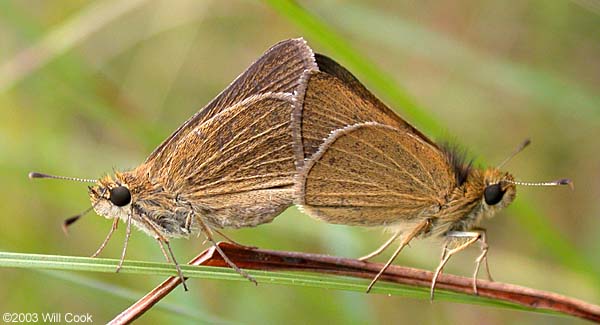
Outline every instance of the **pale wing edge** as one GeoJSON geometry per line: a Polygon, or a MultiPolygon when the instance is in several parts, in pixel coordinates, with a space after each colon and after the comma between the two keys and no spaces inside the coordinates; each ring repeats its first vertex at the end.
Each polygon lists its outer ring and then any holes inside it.
{"type": "MultiPolygon", "coordinates": [[[[332,131],[325,141],[320,146],[318,151],[309,159],[305,161],[305,163],[298,172],[294,183],[295,203],[301,211],[306,211],[310,215],[318,219],[333,223],[337,223],[334,218],[324,216],[319,213],[319,207],[314,207],[306,203],[305,199],[306,193],[306,187],[307,175],[317,162],[323,157],[330,145],[336,141],[341,137],[353,131],[366,126],[376,126],[396,131],[400,131],[392,126],[390,126],[376,122],[365,122],[363,123],[358,123],[332,131]]],[[[434,149],[437,149],[437,146],[431,145],[428,141],[423,141],[419,136],[410,134],[408,134],[418,140],[421,140],[423,144],[430,146],[434,149]]],[[[392,206],[389,210],[393,210],[392,206]]]]}

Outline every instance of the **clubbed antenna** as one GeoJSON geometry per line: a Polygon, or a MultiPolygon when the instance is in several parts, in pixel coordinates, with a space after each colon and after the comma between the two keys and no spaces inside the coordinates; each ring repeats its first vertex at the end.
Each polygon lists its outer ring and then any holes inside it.
{"type": "Polygon", "coordinates": [[[92,207],[90,207],[83,212],[72,217],[65,219],[62,225],[62,229],[66,236],[67,234],[68,236],[68,227],[90,211],[91,211],[92,207]]]}
{"type": "Polygon", "coordinates": [[[560,179],[559,180],[542,182],[530,182],[518,181],[504,180],[505,182],[510,183],[517,185],[530,186],[552,186],[569,185],[569,186],[573,191],[574,189],[574,185],[571,179],[560,179]]]}
{"type": "MultiPolygon", "coordinates": [[[[31,172],[27,175],[30,179],[34,179],[38,178],[43,179],[57,179],[73,181],[81,182],[85,182],[96,183],[97,181],[93,179],[87,179],[74,177],[60,176],[53,175],[36,172],[31,172]]],[[[83,216],[91,211],[95,206],[94,205],[82,212],[65,220],[62,225],[62,229],[65,234],[68,234],[68,227],[74,223],[78,220],[83,216]]]]}
{"type": "Polygon", "coordinates": [[[60,176],[53,175],[36,172],[30,172],[27,176],[31,179],[37,178],[54,179],[58,179],[74,181],[83,182],[87,182],[96,183],[97,181],[93,179],[87,179],[74,177],[60,176]]]}

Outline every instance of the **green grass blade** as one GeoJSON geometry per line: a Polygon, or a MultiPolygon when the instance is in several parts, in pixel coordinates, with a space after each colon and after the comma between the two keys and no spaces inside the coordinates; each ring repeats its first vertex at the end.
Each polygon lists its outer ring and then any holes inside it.
{"type": "MultiPolygon", "coordinates": [[[[97,280],[91,277],[85,276],[71,272],[65,272],[54,270],[36,269],[34,270],[46,275],[71,283],[105,293],[111,296],[120,298],[127,301],[135,301],[144,295],[145,293],[133,290],[102,281],[97,280]]],[[[173,303],[163,301],[152,308],[168,312],[173,315],[184,318],[191,321],[214,324],[233,324],[233,322],[228,321],[207,313],[199,311],[200,308],[193,309],[173,303]]]]}
{"type": "MultiPolygon", "coordinates": [[[[23,268],[40,270],[47,269],[69,271],[78,271],[110,273],[114,273],[119,261],[115,259],[32,254],[5,252],[0,252],[0,267],[9,268],[23,268]]],[[[261,284],[271,284],[339,290],[357,292],[364,292],[369,281],[347,277],[280,272],[247,270],[261,284]]],[[[537,309],[531,309],[515,304],[480,297],[472,295],[438,290],[435,295],[437,300],[506,308],[517,310],[530,310],[547,314],[557,314],[552,311],[537,309]]],[[[188,278],[196,278],[218,280],[239,281],[248,285],[253,285],[233,270],[229,268],[181,265],[183,271],[188,278]]],[[[177,274],[173,264],[137,261],[125,261],[120,272],[130,274],[160,276],[172,276],[177,274]]],[[[373,288],[372,292],[377,293],[423,299],[429,299],[429,288],[392,284],[382,282],[373,288]]]]}

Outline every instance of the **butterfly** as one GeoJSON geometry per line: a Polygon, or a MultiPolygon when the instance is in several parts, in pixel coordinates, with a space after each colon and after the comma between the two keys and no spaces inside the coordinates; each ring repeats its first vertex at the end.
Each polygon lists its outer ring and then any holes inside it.
{"type": "MultiPolygon", "coordinates": [[[[115,173],[96,180],[89,180],[32,173],[31,178],[59,178],[95,182],[88,190],[93,210],[100,215],[113,220],[113,224],[106,238],[94,256],[99,255],[122,220],[126,225],[126,237],[117,271],[121,268],[133,225],[157,240],[166,259],[173,262],[186,289],[183,275],[169,244],[171,238],[204,234],[231,267],[255,283],[255,280],[231,261],[215,243],[213,233],[225,228],[251,227],[270,222],[282,211],[293,204],[294,192],[293,188],[296,171],[291,129],[291,118],[302,74],[317,68],[313,53],[304,40],[300,38],[282,41],[268,50],[211,102],[186,121],[155,149],[143,163],[134,169],[115,173]]],[[[65,225],[71,224],[82,215],[66,220],[65,225]]]]}
{"type": "MultiPolygon", "coordinates": [[[[296,202],[301,209],[314,218],[335,224],[372,227],[383,226],[393,231],[393,236],[379,248],[360,259],[365,261],[377,256],[398,239],[401,244],[367,288],[367,293],[407,244],[415,238],[440,236],[446,239],[440,263],[433,276],[430,295],[433,300],[436,280],[451,257],[477,241],[481,241],[481,253],[477,259],[473,280],[473,291],[477,293],[477,276],[481,263],[485,262],[488,275],[487,258],[488,247],[485,230],[479,226],[482,220],[493,215],[513,201],[516,195],[516,185],[556,185],[571,184],[570,180],[537,183],[517,182],[511,174],[500,170],[508,159],[497,167],[477,169],[455,148],[437,144],[396,114],[369,91],[347,70],[327,56],[316,54],[319,70],[308,71],[303,75],[299,97],[293,114],[294,147],[298,169],[296,184],[296,202]]],[[[524,148],[530,141],[526,141],[509,158],[524,148]]]]}

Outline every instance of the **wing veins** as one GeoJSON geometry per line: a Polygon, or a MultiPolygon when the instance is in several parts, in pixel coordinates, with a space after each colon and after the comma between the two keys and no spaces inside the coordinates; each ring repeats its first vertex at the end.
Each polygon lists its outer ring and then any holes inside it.
{"type": "MultiPolygon", "coordinates": [[[[335,150],[358,158],[359,159],[373,163],[373,164],[384,168],[390,170],[394,170],[394,168],[391,168],[385,165],[364,157],[359,154],[341,149],[340,149],[333,146],[326,149],[329,150],[335,150]]],[[[406,170],[402,169],[403,170],[398,170],[400,171],[407,175],[414,180],[422,185],[423,185],[424,188],[429,188],[425,184],[418,179],[414,177],[411,173],[406,172],[406,170]]],[[[385,174],[374,171],[377,173],[381,175],[385,175],[385,174]]],[[[344,170],[346,169],[342,169],[340,170],[344,170]]]]}
{"type": "MultiPolygon", "coordinates": [[[[360,138],[351,134],[347,135],[357,140],[371,148],[377,152],[378,152],[386,159],[391,162],[396,166],[397,170],[401,171],[405,174],[409,175],[412,179],[423,185],[424,187],[429,189],[435,192],[435,189],[431,188],[424,183],[409,172],[408,173],[407,169],[398,164],[394,159],[389,156],[382,150],[374,146],[360,138]]],[[[422,169],[426,170],[421,161],[416,158],[410,151],[402,149],[404,153],[406,152],[416,160],[422,168],[422,169]]],[[[433,183],[434,183],[432,175],[428,174],[433,183]]]]}

